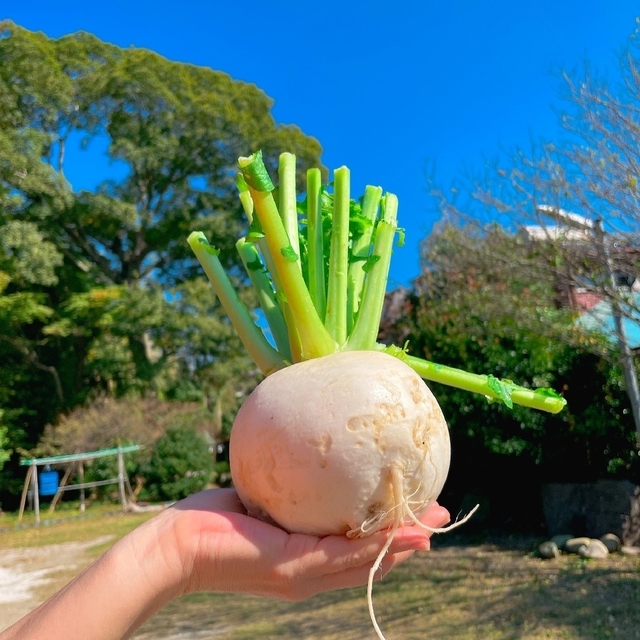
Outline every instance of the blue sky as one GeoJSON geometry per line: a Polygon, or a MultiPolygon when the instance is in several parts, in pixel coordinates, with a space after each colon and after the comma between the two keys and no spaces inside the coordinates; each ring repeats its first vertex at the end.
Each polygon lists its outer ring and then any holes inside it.
{"type": "MultiPolygon", "coordinates": [[[[206,66],[229,73],[234,78],[256,84],[274,100],[273,114],[278,122],[298,124],[304,132],[319,139],[324,149],[323,162],[331,169],[345,164],[351,168],[353,194],[358,196],[367,184],[379,185],[400,197],[399,221],[407,231],[407,242],[394,256],[390,284],[407,284],[419,273],[418,246],[438,217],[426,192],[425,164],[434,163],[438,180],[446,186],[466,167],[479,166],[502,149],[528,145],[531,139],[553,139],[557,128],[553,105],[560,106],[560,83],[554,71],[579,69],[585,60],[604,73],[616,73],[616,55],[634,32],[639,3],[626,0],[539,0],[535,3],[510,0],[406,0],[358,2],[327,0],[317,3],[287,0],[223,2],[217,0],[172,2],[140,0],[102,2],[33,0],[3,2],[1,16],[54,38],[82,29],[117,45],[149,48],[170,59],[206,66]]],[[[109,169],[104,164],[83,162],[67,169],[75,188],[97,184],[109,169]]]]}

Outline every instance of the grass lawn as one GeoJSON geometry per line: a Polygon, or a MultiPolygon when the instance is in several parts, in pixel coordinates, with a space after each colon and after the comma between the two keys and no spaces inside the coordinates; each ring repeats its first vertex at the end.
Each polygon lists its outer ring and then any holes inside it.
{"type": "MultiPolygon", "coordinates": [[[[450,535],[438,537],[431,552],[419,554],[374,586],[374,604],[381,628],[389,640],[456,640],[546,640],[640,639],[640,558],[614,555],[603,561],[586,561],[572,555],[545,562],[530,554],[538,540],[521,537],[506,537],[490,541],[450,535]]],[[[169,638],[235,640],[263,638],[306,638],[352,640],[375,637],[368,616],[364,588],[319,595],[299,604],[231,594],[195,594],[170,604],[147,623],[134,638],[138,640],[169,638]]],[[[36,527],[10,528],[11,516],[6,514],[0,521],[0,549],[68,542],[84,542],[110,534],[115,540],[147,518],[150,514],[113,515],[117,508],[89,510],[85,517],[36,527]]],[[[90,550],[97,556],[105,545],[90,550]]]]}
{"type": "MultiPolygon", "coordinates": [[[[379,623],[388,640],[513,640],[517,639],[542,640],[640,639],[640,559],[614,555],[604,561],[585,561],[569,555],[549,562],[541,560],[529,553],[537,541],[530,539],[505,539],[497,543],[471,543],[461,536],[452,543],[442,537],[431,552],[419,554],[374,586],[374,605],[379,623]]],[[[176,637],[228,640],[313,638],[331,640],[359,640],[376,637],[368,617],[364,588],[316,596],[302,603],[290,603],[224,594],[198,594],[173,603],[145,625],[135,637],[139,640],[176,637]]]]}
{"type": "Polygon", "coordinates": [[[25,513],[23,520],[19,523],[16,513],[4,513],[0,519],[0,548],[14,548],[39,546],[69,542],[86,542],[105,535],[114,536],[114,541],[124,535],[154,514],[150,513],[135,514],[131,513],[122,513],[118,505],[112,504],[91,505],[83,514],[72,501],[50,514],[45,510],[41,511],[41,524],[36,526],[34,514],[30,512],[25,513]]]}

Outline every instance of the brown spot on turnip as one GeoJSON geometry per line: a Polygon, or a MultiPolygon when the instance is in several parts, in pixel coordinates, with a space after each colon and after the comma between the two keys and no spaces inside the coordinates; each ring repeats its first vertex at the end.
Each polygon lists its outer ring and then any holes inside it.
{"type": "Polygon", "coordinates": [[[386,423],[395,423],[405,418],[406,414],[405,410],[402,404],[398,403],[379,403],[378,409],[386,423]]]}
{"type": "Polygon", "coordinates": [[[379,379],[380,384],[389,394],[392,402],[397,403],[401,401],[402,394],[400,388],[395,384],[391,381],[387,379],[379,379]]]}
{"type": "Polygon", "coordinates": [[[281,484],[277,480],[274,474],[274,471],[276,467],[276,461],[271,451],[267,451],[263,457],[261,458],[263,467],[265,471],[265,477],[268,483],[274,492],[278,493],[282,492],[283,488],[281,484]]]}
{"type": "Polygon", "coordinates": [[[377,417],[372,420],[373,430],[373,440],[376,445],[379,446],[381,435],[387,424],[384,417],[380,418],[377,417]]]}
{"type": "Polygon", "coordinates": [[[328,432],[321,437],[321,441],[319,449],[324,455],[328,454],[331,449],[333,442],[332,436],[328,432]]]}
{"type": "Polygon", "coordinates": [[[414,425],[412,429],[412,438],[415,445],[419,450],[426,450],[428,437],[429,427],[427,420],[422,416],[417,416],[415,419],[414,425]]]}
{"type": "Polygon", "coordinates": [[[371,424],[371,416],[359,416],[354,416],[348,419],[346,426],[347,430],[354,432],[358,430],[370,428],[371,424]]]}
{"type": "Polygon", "coordinates": [[[407,385],[410,395],[415,404],[419,404],[424,401],[424,396],[423,391],[421,385],[421,380],[413,376],[409,378],[407,385]]]}
{"type": "Polygon", "coordinates": [[[384,505],[379,501],[371,504],[367,507],[367,511],[368,519],[378,516],[384,513],[384,505]]]}
{"type": "Polygon", "coordinates": [[[308,444],[314,448],[317,448],[322,455],[328,454],[331,449],[333,443],[333,439],[330,433],[326,433],[316,438],[312,438],[306,441],[308,444]]]}

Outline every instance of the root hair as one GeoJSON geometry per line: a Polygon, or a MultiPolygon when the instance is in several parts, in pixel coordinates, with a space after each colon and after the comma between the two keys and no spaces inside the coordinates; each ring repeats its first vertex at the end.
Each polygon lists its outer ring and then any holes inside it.
{"type": "Polygon", "coordinates": [[[386,640],[378,624],[376,619],[373,605],[372,594],[373,585],[375,574],[379,568],[392,542],[399,527],[404,521],[405,512],[411,510],[406,507],[406,501],[403,495],[402,478],[402,474],[399,468],[395,465],[390,468],[391,482],[395,503],[393,508],[386,513],[389,513],[395,510],[394,521],[392,526],[388,532],[386,541],[369,572],[367,587],[367,599],[370,618],[375,631],[380,640],[386,640]]]}
{"type": "Polygon", "coordinates": [[[392,526],[388,531],[386,540],[369,572],[367,586],[367,601],[370,618],[376,634],[380,640],[386,640],[376,619],[373,604],[372,593],[375,576],[399,528],[404,522],[406,515],[417,526],[432,533],[443,533],[451,530],[467,522],[480,506],[478,504],[464,517],[445,527],[430,527],[420,522],[410,507],[412,497],[418,490],[405,498],[403,494],[403,475],[399,467],[395,465],[390,468],[391,485],[394,499],[394,506],[386,512],[376,515],[364,521],[358,529],[353,530],[354,535],[360,534],[364,535],[390,513],[395,512],[392,526]]]}
{"type": "Polygon", "coordinates": [[[433,533],[442,533],[447,532],[467,522],[477,510],[480,506],[478,503],[470,512],[461,519],[455,521],[451,524],[444,527],[440,527],[434,528],[424,524],[420,521],[410,509],[407,509],[407,514],[416,526],[433,533]]]}

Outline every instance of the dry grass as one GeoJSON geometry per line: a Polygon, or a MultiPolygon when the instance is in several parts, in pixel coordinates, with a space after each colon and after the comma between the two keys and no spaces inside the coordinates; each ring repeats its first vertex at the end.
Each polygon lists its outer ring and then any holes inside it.
{"type": "MultiPolygon", "coordinates": [[[[389,640],[517,640],[598,640],[603,639],[640,640],[640,558],[613,555],[603,561],[586,561],[572,555],[549,561],[540,560],[530,553],[538,541],[524,538],[505,538],[491,542],[443,536],[437,539],[431,552],[418,554],[374,587],[374,603],[380,625],[389,640]]],[[[136,640],[201,640],[286,639],[360,640],[375,637],[367,612],[365,592],[363,588],[320,595],[300,604],[229,594],[197,594],[172,603],[148,622],[135,636],[136,640]]],[[[27,528],[0,533],[0,548],[87,541],[107,535],[114,540],[150,516],[144,515],[102,515],[35,528],[27,528]]],[[[101,546],[87,550],[93,557],[105,548],[101,546]]]]}
{"type": "Polygon", "coordinates": [[[16,514],[5,514],[0,520],[0,549],[39,546],[70,542],[85,542],[105,535],[105,532],[116,539],[121,537],[153,515],[153,513],[133,514],[121,512],[116,504],[93,505],[84,513],[69,507],[50,514],[46,511],[41,512],[41,524],[36,527],[33,512],[26,513],[22,523],[18,523],[16,514]]]}
{"type": "MultiPolygon", "coordinates": [[[[530,553],[535,540],[504,540],[499,544],[455,544],[437,547],[431,552],[416,556],[374,587],[374,603],[379,622],[388,639],[477,640],[553,639],[558,640],[640,639],[640,559],[613,555],[607,561],[583,561],[574,556],[566,556],[553,561],[542,561],[530,553]]],[[[326,640],[358,640],[375,637],[368,617],[364,589],[353,590],[321,595],[302,603],[287,603],[226,594],[200,594],[172,604],[150,621],[135,637],[139,640],[174,638],[236,640],[260,638],[316,638],[326,640]]]]}

